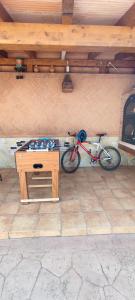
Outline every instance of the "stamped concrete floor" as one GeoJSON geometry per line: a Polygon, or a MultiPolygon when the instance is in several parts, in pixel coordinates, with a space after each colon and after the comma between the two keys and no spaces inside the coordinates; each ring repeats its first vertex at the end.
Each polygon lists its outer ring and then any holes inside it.
{"type": "Polygon", "coordinates": [[[94,235],[82,237],[59,237],[16,239],[0,241],[0,300],[135,300],[135,234],[125,235],[117,235],[94,235]]]}
{"type": "MultiPolygon", "coordinates": [[[[20,198],[18,176],[15,169],[5,169],[1,170],[3,180],[0,184],[0,238],[34,237],[45,236],[72,236],[98,234],[123,233],[135,233],[135,167],[122,167],[115,171],[111,172],[107,172],[97,167],[95,168],[81,168],[74,174],[68,174],[62,173],[60,177],[60,202],[56,203],[37,203],[25,205],[19,203],[20,198]]],[[[49,190],[45,189],[31,189],[30,193],[30,197],[38,198],[48,196],[49,190]]],[[[28,182],[32,181],[31,176],[28,182]]]]}

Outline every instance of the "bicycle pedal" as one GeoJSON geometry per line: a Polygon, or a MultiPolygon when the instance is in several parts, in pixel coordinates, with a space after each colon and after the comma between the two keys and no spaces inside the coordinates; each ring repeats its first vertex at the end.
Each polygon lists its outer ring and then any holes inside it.
{"type": "Polygon", "coordinates": [[[96,166],[97,162],[96,160],[91,160],[90,163],[91,166],[94,167],[96,166]]]}

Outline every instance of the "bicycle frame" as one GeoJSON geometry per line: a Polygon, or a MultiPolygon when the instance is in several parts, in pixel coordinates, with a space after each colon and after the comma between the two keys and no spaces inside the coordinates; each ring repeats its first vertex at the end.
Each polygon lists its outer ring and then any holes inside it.
{"type": "Polygon", "coordinates": [[[100,150],[104,149],[105,152],[109,159],[110,157],[110,155],[108,153],[101,144],[100,142],[88,142],[86,141],[82,143],[78,140],[77,141],[75,147],[74,145],[75,149],[74,153],[73,155],[71,159],[71,160],[74,159],[74,154],[75,156],[76,151],[78,151],[79,145],[94,161],[98,161],[99,159],[99,154],[100,150]],[[96,150],[96,152],[98,155],[96,156],[94,155],[82,144],[86,143],[84,144],[90,144],[95,146],[96,150]]]}

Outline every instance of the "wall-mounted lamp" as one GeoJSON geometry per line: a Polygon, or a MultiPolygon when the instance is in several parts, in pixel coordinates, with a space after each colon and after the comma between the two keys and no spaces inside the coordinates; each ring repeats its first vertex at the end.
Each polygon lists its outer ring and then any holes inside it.
{"type": "Polygon", "coordinates": [[[67,60],[66,71],[66,75],[65,73],[64,79],[62,83],[62,91],[66,93],[69,93],[73,91],[73,83],[69,72],[70,72],[69,62],[67,60]]]}

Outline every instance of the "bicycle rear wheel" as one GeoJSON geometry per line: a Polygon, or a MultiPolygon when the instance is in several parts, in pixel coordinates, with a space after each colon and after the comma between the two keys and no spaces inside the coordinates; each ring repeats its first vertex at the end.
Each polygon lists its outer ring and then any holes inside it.
{"type": "Polygon", "coordinates": [[[80,164],[81,159],[80,154],[78,151],[74,153],[72,152],[74,152],[74,148],[71,148],[67,150],[63,153],[61,160],[61,164],[63,169],[66,173],[71,173],[75,172],[78,168],[80,164]]]}
{"type": "Polygon", "coordinates": [[[100,151],[99,156],[99,163],[102,168],[108,171],[111,171],[117,169],[119,167],[121,160],[121,156],[119,152],[116,148],[110,146],[106,146],[105,148],[100,151]]]}

